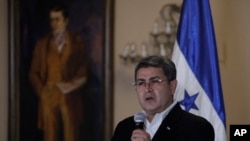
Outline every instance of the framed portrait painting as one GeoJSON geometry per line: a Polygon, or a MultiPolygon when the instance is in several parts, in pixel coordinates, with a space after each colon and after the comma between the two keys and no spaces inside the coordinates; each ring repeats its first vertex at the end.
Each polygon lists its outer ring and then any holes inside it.
{"type": "Polygon", "coordinates": [[[107,141],[111,138],[113,126],[112,83],[112,73],[113,69],[112,64],[112,41],[113,7],[114,3],[113,0],[10,0],[8,4],[9,6],[9,107],[9,141],[44,141],[48,140],[61,141],[69,140],[74,141],[82,140],[87,141],[107,141]]]}

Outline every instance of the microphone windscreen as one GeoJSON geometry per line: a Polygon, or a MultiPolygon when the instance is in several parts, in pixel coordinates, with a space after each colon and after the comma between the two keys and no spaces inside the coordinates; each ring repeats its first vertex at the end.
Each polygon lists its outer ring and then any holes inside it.
{"type": "Polygon", "coordinates": [[[145,113],[141,112],[139,112],[134,115],[135,128],[143,129],[144,125],[144,120],[145,122],[146,117],[145,113]]]}

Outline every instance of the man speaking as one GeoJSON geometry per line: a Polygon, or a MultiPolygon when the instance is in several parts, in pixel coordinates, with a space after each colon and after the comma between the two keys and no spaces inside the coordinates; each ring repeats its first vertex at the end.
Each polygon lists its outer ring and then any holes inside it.
{"type": "Polygon", "coordinates": [[[214,141],[214,130],[211,124],[207,120],[203,118],[187,112],[182,110],[178,102],[173,99],[177,84],[175,64],[171,60],[156,56],[151,56],[141,60],[137,65],[135,69],[135,79],[134,86],[136,90],[139,103],[142,109],[142,113],[145,113],[144,123],[142,128],[138,128],[138,124],[135,119],[138,114],[134,116],[129,117],[119,122],[113,134],[112,141],[214,141]]]}

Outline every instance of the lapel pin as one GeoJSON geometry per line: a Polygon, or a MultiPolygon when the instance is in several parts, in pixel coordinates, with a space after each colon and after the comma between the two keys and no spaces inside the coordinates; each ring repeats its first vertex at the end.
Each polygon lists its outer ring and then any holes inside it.
{"type": "Polygon", "coordinates": [[[168,126],[165,128],[170,131],[172,129],[168,126]]]}

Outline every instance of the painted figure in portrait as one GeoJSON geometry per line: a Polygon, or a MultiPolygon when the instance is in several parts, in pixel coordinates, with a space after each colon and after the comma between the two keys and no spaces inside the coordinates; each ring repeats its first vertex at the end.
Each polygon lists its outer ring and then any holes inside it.
{"type": "Polygon", "coordinates": [[[80,136],[80,131],[83,118],[82,111],[83,113],[82,96],[84,94],[83,87],[85,86],[88,74],[87,69],[86,47],[80,36],[66,28],[69,21],[68,14],[65,7],[62,5],[56,5],[49,11],[51,29],[52,31],[47,35],[38,41],[35,48],[29,74],[30,81],[38,97],[39,101],[38,126],[42,130],[44,141],[59,141],[62,136],[63,141],[78,141],[80,136]]]}
{"type": "Polygon", "coordinates": [[[103,87],[102,83],[103,75],[103,11],[103,6],[104,2],[101,0],[78,0],[72,1],[68,0],[60,1],[41,0],[29,1],[25,0],[20,6],[20,15],[21,55],[21,61],[20,75],[21,81],[20,85],[21,89],[20,94],[20,141],[74,141],[85,140],[98,141],[102,140],[103,120],[103,87]]]}

